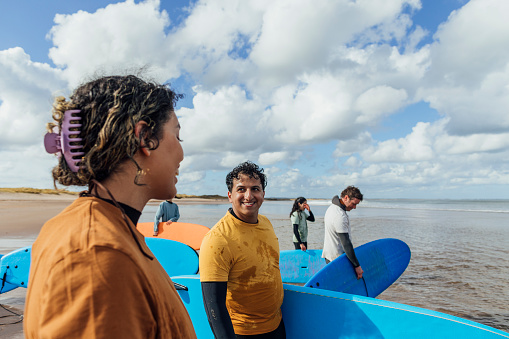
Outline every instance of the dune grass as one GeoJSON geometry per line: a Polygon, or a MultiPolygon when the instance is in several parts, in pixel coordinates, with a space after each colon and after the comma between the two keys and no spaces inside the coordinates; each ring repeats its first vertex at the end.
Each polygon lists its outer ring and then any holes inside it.
{"type": "MultiPolygon", "coordinates": [[[[79,192],[64,190],[66,189],[42,189],[23,187],[17,188],[0,188],[0,192],[13,193],[43,194],[47,194],[58,195],[63,194],[74,195],[78,195],[79,192]]],[[[225,196],[217,195],[195,195],[181,194],[177,194],[175,199],[179,199],[194,198],[216,200],[225,200],[229,199],[225,196]]],[[[289,198],[275,198],[265,197],[265,200],[271,200],[275,201],[286,200],[293,200],[289,198]]]]}
{"type": "Polygon", "coordinates": [[[218,195],[193,195],[181,194],[177,194],[176,197],[176,199],[188,198],[192,198],[209,199],[227,199],[227,197],[218,195]]]}
{"type": "MultiPolygon", "coordinates": [[[[76,195],[80,192],[75,192],[62,189],[58,190],[54,189],[42,189],[23,187],[17,188],[0,188],[0,192],[13,193],[17,193],[40,194],[49,194],[58,195],[63,194],[76,195]]],[[[228,198],[223,196],[217,195],[197,195],[177,194],[176,199],[189,198],[213,199],[226,199],[228,198]]]]}
{"type": "Polygon", "coordinates": [[[42,189],[23,187],[19,187],[21,188],[0,188],[0,192],[13,193],[19,193],[40,194],[52,194],[56,195],[65,194],[76,195],[79,193],[66,190],[60,189],[62,190],[48,189],[42,189]]]}
{"type": "MultiPolygon", "coordinates": [[[[11,193],[17,193],[40,194],[46,194],[59,195],[63,194],[74,195],[78,195],[79,192],[64,190],[66,189],[41,189],[25,187],[21,187],[17,188],[0,188],[0,192],[11,193]]],[[[177,194],[175,199],[179,199],[194,198],[216,200],[225,200],[229,199],[225,196],[217,195],[195,195],[181,194],[177,194]]],[[[293,200],[289,198],[275,198],[265,197],[265,200],[271,200],[275,201],[284,200],[293,200]]]]}

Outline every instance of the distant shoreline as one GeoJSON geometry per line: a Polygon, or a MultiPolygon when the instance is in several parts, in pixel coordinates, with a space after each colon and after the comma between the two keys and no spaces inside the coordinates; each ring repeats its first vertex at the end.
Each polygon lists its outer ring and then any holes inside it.
{"type": "MultiPolygon", "coordinates": [[[[63,189],[40,189],[34,188],[20,187],[18,188],[0,188],[0,195],[11,194],[23,194],[26,196],[30,195],[37,196],[52,196],[69,197],[76,198],[80,192],[76,192],[63,189]]],[[[184,199],[193,198],[215,200],[227,200],[227,197],[218,195],[197,195],[177,194],[176,199],[184,199]]]]}
{"type": "MultiPolygon", "coordinates": [[[[78,196],[79,192],[75,192],[66,190],[44,189],[28,188],[22,187],[20,188],[0,188],[0,200],[44,200],[48,199],[53,200],[73,200],[78,196]]],[[[228,198],[226,196],[216,195],[199,195],[177,194],[175,198],[177,202],[228,202],[228,198]]],[[[274,198],[266,197],[265,200],[272,201],[283,201],[294,200],[291,198],[274,198]]],[[[148,203],[152,203],[163,200],[152,200],[148,203]]]]}
{"type": "MultiPolygon", "coordinates": [[[[2,221],[2,226],[0,229],[0,238],[7,237],[23,237],[37,235],[45,222],[56,215],[78,198],[78,192],[72,192],[63,190],[45,189],[19,188],[0,188],[0,218],[2,221]]],[[[229,204],[229,198],[217,195],[206,195],[202,196],[179,194],[174,201],[179,205],[218,205],[229,204]]],[[[163,200],[149,200],[147,205],[158,206],[163,200]]],[[[274,199],[268,198],[267,201],[271,200],[288,201],[293,199],[274,199]]]]}
{"type": "MultiPolygon", "coordinates": [[[[27,193],[27,191],[17,191],[0,189],[0,220],[2,220],[2,226],[0,229],[0,238],[11,237],[24,237],[37,235],[45,222],[56,215],[78,198],[78,193],[58,192],[51,192],[45,191],[42,193],[34,191],[27,193]]],[[[187,197],[176,200],[177,204],[182,205],[192,205],[225,204],[229,203],[227,198],[216,198],[187,197]]],[[[152,200],[147,203],[153,206],[158,206],[161,200],[152,200]]]]}

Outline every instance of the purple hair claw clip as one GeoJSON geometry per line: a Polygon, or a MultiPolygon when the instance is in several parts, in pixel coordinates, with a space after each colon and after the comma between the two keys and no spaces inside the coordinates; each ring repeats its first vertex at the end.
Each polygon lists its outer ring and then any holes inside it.
{"type": "Polygon", "coordinates": [[[64,157],[70,169],[74,172],[78,172],[79,168],[78,164],[81,160],[81,158],[85,153],[80,151],[83,146],[79,144],[74,146],[70,143],[81,142],[82,138],[75,137],[70,136],[80,134],[79,128],[83,125],[79,123],[71,123],[71,121],[75,122],[81,120],[81,117],[73,115],[82,112],[79,110],[69,110],[65,111],[60,133],[61,134],[53,133],[47,133],[44,138],[44,143],[46,151],[51,154],[60,152],[64,157]],[[71,128],[77,129],[71,132],[71,128]]]}

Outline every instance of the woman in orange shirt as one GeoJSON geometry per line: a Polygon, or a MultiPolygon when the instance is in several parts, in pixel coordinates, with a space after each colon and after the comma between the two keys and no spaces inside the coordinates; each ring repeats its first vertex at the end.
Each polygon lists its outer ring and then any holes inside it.
{"type": "Polygon", "coordinates": [[[110,76],[89,82],[76,89],[67,101],[63,96],[56,98],[53,108],[54,123],[48,124],[49,133],[45,137],[46,151],[60,155],[58,165],[52,170],[54,181],[66,186],[89,186],[73,203],[44,225],[32,248],[32,260],[26,301],[24,330],[26,338],[128,338],[196,338],[193,327],[185,308],[169,277],[146,245],[143,237],[135,227],[145,205],[151,199],[172,199],[175,195],[179,164],[184,159],[179,137],[180,126],[173,108],[179,97],[166,86],[144,81],[134,76],[110,76]]]}

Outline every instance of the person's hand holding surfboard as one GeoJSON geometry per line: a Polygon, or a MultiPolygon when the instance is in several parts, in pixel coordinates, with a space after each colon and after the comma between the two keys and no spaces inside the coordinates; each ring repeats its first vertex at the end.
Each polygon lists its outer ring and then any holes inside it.
{"type": "Polygon", "coordinates": [[[363,275],[364,272],[363,271],[361,267],[362,266],[357,266],[359,267],[355,267],[355,271],[357,275],[357,280],[361,279],[363,275]]]}

